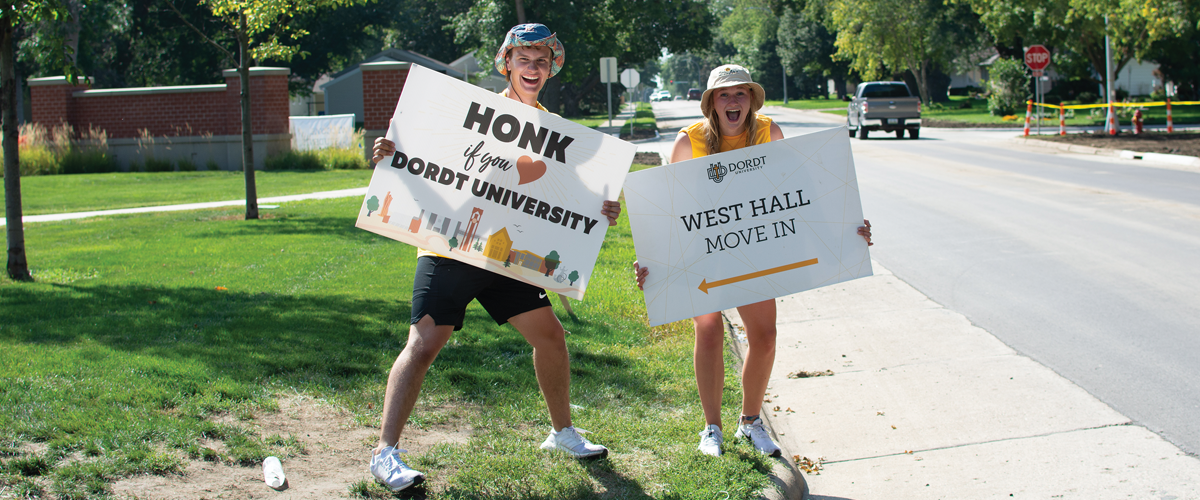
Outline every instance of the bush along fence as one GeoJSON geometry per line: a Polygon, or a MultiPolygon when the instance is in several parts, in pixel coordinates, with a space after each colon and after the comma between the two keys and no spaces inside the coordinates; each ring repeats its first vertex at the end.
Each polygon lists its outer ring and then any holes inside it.
{"type": "Polygon", "coordinates": [[[1119,123],[1116,115],[1115,108],[1136,108],[1133,120],[1134,133],[1142,133],[1141,110],[1145,108],[1166,106],[1167,133],[1174,133],[1171,106],[1189,106],[1200,105],[1200,101],[1179,101],[1173,102],[1168,99],[1164,101],[1150,102],[1117,102],[1094,104],[1062,105],[1035,102],[1027,99],[1027,110],[1024,127],[1024,136],[1030,136],[1030,123],[1033,113],[1034,106],[1057,109],[1059,110],[1059,135],[1066,135],[1065,124],[1065,116],[1066,110],[1083,109],[1108,108],[1105,129],[1111,135],[1116,135],[1119,131],[1119,123]]]}

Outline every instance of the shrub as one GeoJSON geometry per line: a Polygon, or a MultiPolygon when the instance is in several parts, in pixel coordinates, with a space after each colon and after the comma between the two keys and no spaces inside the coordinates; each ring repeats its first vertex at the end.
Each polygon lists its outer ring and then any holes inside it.
{"type": "Polygon", "coordinates": [[[1078,94],[1077,99],[1080,104],[1092,104],[1096,103],[1100,99],[1097,93],[1085,91],[1078,94]]]}
{"type": "Polygon", "coordinates": [[[1002,116],[1014,114],[1018,109],[1023,108],[1024,102],[1028,97],[1028,85],[1029,77],[1022,62],[1014,59],[998,59],[989,69],[990,77],[986,84],[991,92],[988,101],[988,108],[990,113],[995,116],[1002,116]]]}
{"type": "Polygon", "coordinates": [[[174,164],[168,160],[161,160],[157,159],[152,156],[146,156],[142,169],[146,172],[165,172],[174,171],[174,164]]]}
{"type": "Polygon", "coordinates": [[[197,166],[194,162],[187,158],[180,158],[177,162],[178,171],[185,172],[197,171],[197,166]]]}
{"type": "Polygon", "coordinates": [[[66,174],[99,173],[116,172],[118,168],[116,161],[105,152],[92,150],[86,151],[72,151],[63,157],[60,162],[61,168],[60,173],[66,174]]]}
{"type": "Polygon", "coordinates": [[[75,136],[73,127],[65,124],[52,128],[47,128],[40,124],[25,124],[20,127],[19,136],[19,150],[21,175],[47,175],[73,173],[110,172],[116,170],[116,162],[108,153],[107,134],[102,130],[89,127],[78,140],[72,140],[75,136]]]}

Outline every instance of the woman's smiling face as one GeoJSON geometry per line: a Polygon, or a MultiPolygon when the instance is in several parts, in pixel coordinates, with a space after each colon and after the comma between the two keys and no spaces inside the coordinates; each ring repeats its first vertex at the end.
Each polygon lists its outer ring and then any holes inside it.
{"type": "Polygon", "coordinates": [[[519,95],[523,101],[533,102],[549,77],[552,52],[549,47],[515,47],[509,53],[507,60],[511,86],[519,95]]]}
{"type": "Polygon", "coordinates": [[[752,90],[746,85],[737,85],[713,90],[711,96],[713,103],[712,109],[718,114],[718,120],[722,135],[733,136],[741,133],[746,123],[746,118],[750,111],[753,99],[752,90]]]}

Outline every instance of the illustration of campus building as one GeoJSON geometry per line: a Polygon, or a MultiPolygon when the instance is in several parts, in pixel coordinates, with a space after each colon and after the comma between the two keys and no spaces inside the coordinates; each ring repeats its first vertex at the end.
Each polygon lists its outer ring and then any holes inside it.
{"type": "Polygon", "coordinates": [[[484,253],[485,257],[502,262],[508,261],[513,242],[509,236],[506,228],[502,228],[501,230],[489,236],[486,241],[484,253]]]}
{"type": "MultiPolygon", "coordinates": [[[[475,242],[475,235],[478,225],[483,213],[483,210],[477,207],[473,207],[471,216],[460,243],[459,250],[468,251],[475,242]]],[[[458,237],[458,231],[456,230],[455,237],[458,237]]]]}
{"type": "Polygon", "coordinates": [[[512,262],[517,265],[524,267],[531,270],[538,271],[543,265],[543,259],[539,256],[529,251],[523,250],[515,250],[512,262]]]}

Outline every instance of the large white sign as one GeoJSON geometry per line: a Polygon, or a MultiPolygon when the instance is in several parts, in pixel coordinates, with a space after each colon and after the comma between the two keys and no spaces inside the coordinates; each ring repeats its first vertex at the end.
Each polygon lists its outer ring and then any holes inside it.
{"type": "Polygon", "coordinates": [[[856,232],[864,220],[846,127],[840,127],[628,174],[624,190],[638,261],[651,270],[643,289],[651,326],[783,296],[872,274],[867,244],[856,232]]]}
{"type": "Polygon", "coordinates": [[[386,137],[396,143],[396,155],[381,160],[376,167],[355,226],[577,299],[582,299],[609,223],[601,213],[602,200],[616,200],[636,150],[634,145],[422,67],[412,65],[386,137]]]}

